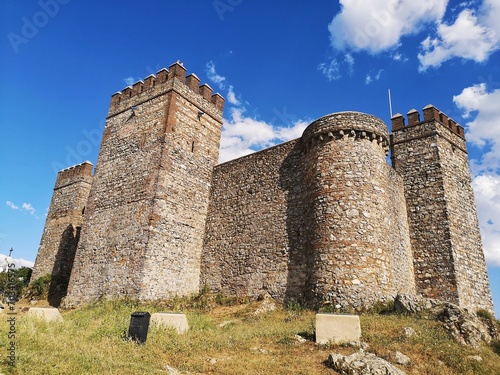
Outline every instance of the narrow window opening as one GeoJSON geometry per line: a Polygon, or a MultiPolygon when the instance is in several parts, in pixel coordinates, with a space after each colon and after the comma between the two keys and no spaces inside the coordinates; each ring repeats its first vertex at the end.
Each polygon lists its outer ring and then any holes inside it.
{"type": "Polygon", "coordinates": [[[195,141],[192,141],[191,150],[191,152],[194,152],[195,145],[195,141]]]}

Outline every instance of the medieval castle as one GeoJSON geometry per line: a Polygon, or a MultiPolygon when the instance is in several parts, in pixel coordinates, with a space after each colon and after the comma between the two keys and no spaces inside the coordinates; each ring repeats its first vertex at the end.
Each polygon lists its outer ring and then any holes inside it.
{"type": "Polygon", "coordinates": [[[378,117],[354,111],[329,114],[308,125],[302,137],[217,166],[224,100],[194,74],[187,75],[183,64],[176,63],[112,96],[96,168],[88,161],[59,172],[34,269],[33,280],[47,273],[52,274],[51,304],[70,307],[101,298],[125,297],[150,300],[197,293],[203,286],[221,294],[254,296],[267,292],[279,301],[294,298],[317,305],[328,303],[340,310],[369,306],[378,301],[393,298],[397,293],[419,294],[452,302],[466,308],[493,310],[469,170],[464,129],[431,105],[423,108],[423,119],[417,110],[409,111],[407,121],[399,113],[392,118],[392,134],[378,117]],[[390,151],[392,166],[385,159],[390,151]]]}

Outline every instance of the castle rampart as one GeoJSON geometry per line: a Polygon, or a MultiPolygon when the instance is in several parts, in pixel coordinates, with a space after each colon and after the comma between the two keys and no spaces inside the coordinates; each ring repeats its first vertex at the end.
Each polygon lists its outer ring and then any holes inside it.
{"type": "Polygon", "coordinates": [[[452,302],[471,309],[483,308],[493,311],[468,166],[464,129],[431,104],[423,109],[423,119],[417,110],[408,111],[408,125],[399,113],[392,118],[392,135],[382,121],[374,116],[357,112],[332,113],[311,123],[300,138],[217,166],[224,100],[194,74],[187,75],[182,64],[176,63],[112,96],[95,173],[91,176],[92,166],[86,163],[59,173],[35,268],[37,276],[48,270],[54,275],[68,275],[73,259],[59,260],[58,253],[70,254],[78,244],[64,305],[70,307],[101,298],[129,297],[144,300],[155,300],[198,292],[204,286],[222,294],[256,296],[266,292],[281,301],[295,299],[314,305],[329,304],[339,310],[364,309],[379,301],[390,300],[398,294],[419,294],[452,302]],[[386,162],[390,150],[392,166],[386,162]]]}
{"type": "Polygon", "coordinates": [[[374,116],[351,112],[344,112],[326,116],[312,123],[304,132],[302,138],[223,164],[215,168],[202,263],[202,282],[214,290],[229,294],[256,296],[267,291],[276,299],[296,298],[316,303],[330,303],[339,308],[368,306],[381,299],[393,297],[398,293],[415,293],[412,258],[401,178],[395,174],[385,160],[385,151],[389,145],[386,125],[374,116]],[[401,208],[386,210],[395,200],[401,208]]]}

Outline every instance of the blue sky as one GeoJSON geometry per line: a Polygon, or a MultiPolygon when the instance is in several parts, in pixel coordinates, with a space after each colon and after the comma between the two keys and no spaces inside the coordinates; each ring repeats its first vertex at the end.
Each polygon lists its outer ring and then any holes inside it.
{"type": "Polygon", "coordinates": [[[0,253],[6,254],[12,246],[14,258],[34,261],[58,169],[89,160],[95,164],[111,94],[179,60],[226,98],[221,155],[223,161],[299,136],[307,124],[319,117],[336,111],[353,110],[374,114],[390,124],[387,90],[391,88],[393,111],[405,114],[412,108],[420,110],[430,102],[466,128],[473,181],[496,312],[500,316],[500,25],[500,0],[454,1],[372,1],[368,0],[320,1],[207,0],[203,1],[103,1],[55,0],[26,1],[4,0],[0,6],[0,106],[2,183],[0,189],[0,253]]]}

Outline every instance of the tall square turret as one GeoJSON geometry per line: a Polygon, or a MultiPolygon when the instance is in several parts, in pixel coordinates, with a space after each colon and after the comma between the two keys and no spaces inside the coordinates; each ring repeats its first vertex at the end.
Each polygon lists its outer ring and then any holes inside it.
{"type": "Polygon", "coordinates": [[[127,297],[148,300],[199,292],[200,262],[213,168],[218,160],[224,100],[219,94],[213,94],[208,85],[199,86],[199,81],[195,75],[186,76],[186,69],[178,62],[170,66],[112,96],[93,182],[85,215],[85,220],[65,303],[67,307],[104,297],[127,297]]]}
{"type": "Polygon", "coordinates": [[[410,230],[410,236],[414,259],[415,278],[418,292],[427,297],[448,301],[473,310],[483,308],[492,311],[493,308],[471,181],[465,137],[463,128],[432,105],[427,105],[423,111],[423,121],[416,110],[408,111],[408,125],[405,125],[404,117],[398,113],[392,119],[392,128],[391,147],[393,167],[403,178],[410,230]]]}

